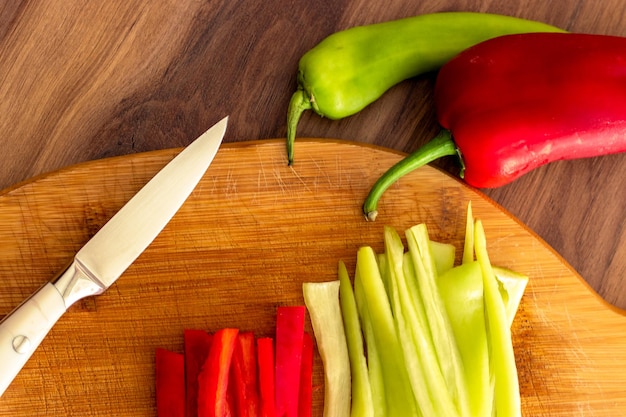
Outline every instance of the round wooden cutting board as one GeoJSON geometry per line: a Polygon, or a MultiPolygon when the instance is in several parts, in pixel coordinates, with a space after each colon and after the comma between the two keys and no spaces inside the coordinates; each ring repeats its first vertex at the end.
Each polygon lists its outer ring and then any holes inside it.
{"type": "MultiPolygon", "coordinates": [[[[272,335],[276,306],[302,304],[301,282],[337,279],[337,261],[344,260],[353,274],[357,248],[367,244],[381,251],[383,225],[393,226],[401,232],[412,225],[426,222],[432,239],[462,245],[467,204],[471,201],[475,216],[484,222],[492,262],[530,276],[530,281],[513,327],[514,347],[518,363],[524,416],[626,416],[626,316],[600,299],[564,261],[531,232],[481,194],[434,168],[424,167],[402,179],[382,197],[377,222],[366,222],[360,207],[373,181],[403,155],[350,142],[298,139],[295,166],[287,167],[283,140],[265,140],[224,145],[196,190],[154,242],[104,295],[78,302],[62,318],[0,400],[0,416],[155,416],[154,383],[154,353],[157,346],[182,352],[184,328],[212,331],[228,326],[253,331],[258,335],[272,335]]],[[[78,250],[116,211],[180,150],[174,149],[101,160],[70,167],[32,180],[0,194],[0,318],[63,268],[78,250]]],[[[316,355],[315,415],[321,417],[322,367],[316,355]]]]}

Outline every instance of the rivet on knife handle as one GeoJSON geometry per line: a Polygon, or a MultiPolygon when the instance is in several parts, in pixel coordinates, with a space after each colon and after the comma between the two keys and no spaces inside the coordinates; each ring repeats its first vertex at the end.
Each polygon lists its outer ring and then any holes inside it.
{"type": "Polygon", "coordinates": [[[31,356],[49,331],[66,310],[66,306],[62,296],[52,283],[47,283],[0,323],[0,357],[3,363],[0,375],[0,395],[3,393],[31,356]]]}

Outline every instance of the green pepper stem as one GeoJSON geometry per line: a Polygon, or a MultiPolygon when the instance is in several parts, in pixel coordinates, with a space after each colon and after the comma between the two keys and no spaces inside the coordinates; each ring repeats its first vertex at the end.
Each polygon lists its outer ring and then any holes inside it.
{"type": "Polygon", "coordinates": [[[383,193],[400,178],[416,169],[425,165],[443,156],[460,155],[449,130],[443,129],[439,134],[423,146],[412,153],[394,165],[378,179],[371,189],[363,205],[363,213],[368,221],[375,221],[377,214],[377,204],[383,193]]]}
{"type": "Polygon", "coordinates": [[[294,157],[294,146],[297,126],[301,116],[304,111],[313,108],[310,101],[303,90],[300,87],[292,96],[289,104],[287,122],[287,146],[288,164],[292,165],[294,157]]]}

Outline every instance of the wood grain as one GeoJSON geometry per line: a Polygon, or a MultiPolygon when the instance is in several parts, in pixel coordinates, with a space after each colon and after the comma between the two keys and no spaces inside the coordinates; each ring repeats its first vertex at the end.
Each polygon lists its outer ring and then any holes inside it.
{"type": "MultiPolygon", "coordinates": [[[[301,282],[336,279],[337,263],[342,258],[353,272],[357,247],[368,244],[382,251],[382,228],[387,224],[400,230],[425,221],[433,239],[462,245],[466,205],[471,200],[475,216],[484,220],[492,262],[527,274],[531,279],[513,328],[514,346],[520,374],[524,416],[613,416],[625,414],[626,316],[602,300],[550,247],[490,200],[443,172],[428,166],[415,172],[392,187],[381,202],[379,220],[366,223],[359,210],[371,182],[402,155],[380,148],[333,140],[300,140],[296,146],[301,160],[292,169],[284,164],[282,139],[225,144],[198,187],[157,239],[104,295],[77,303],[60,321],[0,401],[0,416],[154,416],[154,350],[159,347],[182,351],[182,335],[185,327],[213,331],[229,325],[271,336],[276,306],[302,303],[301,282]]],[[[73,255],[133,194],[179,151],[165,150],[106,159],[77,165],[35,179],[0,196],[0,317],[67,264],[73,255]]],[[[322,367],[316,355],[315,416],[321,415],[322,367]]]]}
{"type": "MultiPolygon", "coordinates": [[[[0,166],[0,188],[14,188],[26,180],[76,163],[108,157],[184,146],[225,115],[231,116],[226,142],[284,137],[287,103],[295,85],[295,74],[299,57],[330,33],[349,27],[430,12],[459,10],[500,13],[547,22],[572,31],[626,36],[626,2],[619,0],[504,1],[482,0],[434,0],[425,2],[361,0],[351,1],[287,1],[109,0],[103,3],[84,0],[13,0],[0,3],[0,119],[2,159],[0,166]]],[[[622,154],[585,160],[560,162],[543,167],[504,187],[482,192],[505,208],[554,248],[606,301],[626,309],[626,212],[623,205],[626,200],[626,156],[622,154]]],[[[379,145],[401,152],[414,151],[438,131],[432,100],[433,73],[399,84],[359,114],[340,121],[330,121],[307,113],[300,122],[299,133],[302,137],[339,138],[355,142],[379,145]]],[[[453,173],[456,167],[447,159],[433,165],[453,173]]],[[[18,296],[2,295],[0,301],[12,304],[18,296]]],[[[366,170],[370,161],[357,161],[366,170]]]]}

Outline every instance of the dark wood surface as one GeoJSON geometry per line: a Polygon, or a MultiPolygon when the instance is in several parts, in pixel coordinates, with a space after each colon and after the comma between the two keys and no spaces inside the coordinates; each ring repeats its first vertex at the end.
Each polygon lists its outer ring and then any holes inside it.
{"type": "MultiPolygon", "coordinates": [[[[228,142],[284,137],[287,103],[296,85],[295,78],[298,58],[328,34],[348,27],[438,11],[462,10],[500,13],[544,21],[572,31],[626,36],[626,1],[563,0],[558,1],[528,0],[515,2],[479,1],[287,1],[111,0],[104,2],[81,0],[23,1],[13,0],[0,4],[0,148],[3,154],[0,169],[0,188],[12,187],[39,174],[84,161],[113,156],[186,145],[209,126],[229,114],[228,142]]],[[[536,170],[506,187],[483,191],[528,226],[564,257],[601,296],[618,307],[626,308],[626,288],[621,282],[626,270],[626,232],[624,203],[626,199],[626,154],[574,161],[558,162],[536,170]]],[[[309,113],[300,121],[299,136],[339,138],[374,144],[409,153],[435,135],[437,126],[432,104],[433,74],[399,84],[363,112],[341,121],[329,121],[309,113]]],[[[445,160],[436,165],[447,170],[451,168],[445,160]]]]}

